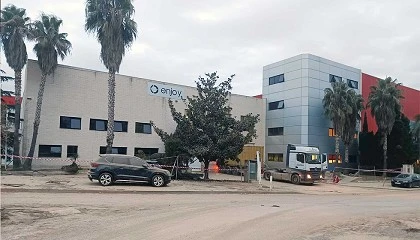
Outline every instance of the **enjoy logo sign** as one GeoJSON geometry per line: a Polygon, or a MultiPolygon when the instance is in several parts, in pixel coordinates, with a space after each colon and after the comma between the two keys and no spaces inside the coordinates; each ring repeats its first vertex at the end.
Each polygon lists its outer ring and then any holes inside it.
{"type": "Polygon", "coordinates": [[[148,82],[148,87],[147,92],[148,90],[149,95],[162,97],[176,99],[184,100],[183,93],[183,88],[176,86],[167,85],[153,82],[148,82]]]}

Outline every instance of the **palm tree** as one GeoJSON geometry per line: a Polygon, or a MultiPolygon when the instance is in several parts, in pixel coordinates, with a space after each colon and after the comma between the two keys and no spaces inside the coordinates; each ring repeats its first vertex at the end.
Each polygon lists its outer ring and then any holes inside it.
{"type": "MultiPolygon", "coordinates": [[[[33,125],[33,134],[28,157],[32,157],[33,157],[40,123],[41,112],[44,90],[46,81],[46,77],[54,72],[58,64],[58,55],[63,60],[70,52],[71,44],[67,39],[67,33],[60,33],[59,29],[62,24],[62,20],[53,15],[42,14],[41,19],[34,22],[32,32],[34,40],[36,41],[34,48],[38,60],[38,64],[42,72],[40,85],[38,95],[34,122],[33,125]]],[[[32,161],[28,158],[25,162],[24,167],[26,169],[30,169],[32,161]]]]}
{"type": "MultiPolygon", "coordinates": [[[[15,73],[14,83],[15,87],[15,110],[13,156],[20,156],[19,132],[20,126],[21,96],[22,82],[21,80],[22,70],[26,64],[28,57],[25,43],[25,39],[27,39],[29,34],[30,18],[26,16],[26,10],[22,8],[18,8],[13,5],[8,5],[1,10],[1,18],[0,22],[1,30],[1,40],[7,63],[13,69],[15,73]]],[[[14,158],[13,162],[13,166],[15,169],[20,168],[21,162],[19,158],[14,158]]]]}
{"type": "Polygon", "coordinates": [[[339,81],[332,83],[332,89],[327,87],[324,91],[325,95],[323,99],[324,114],[332,121],[335,132],[335,152],[337,159],[340,154],[339,149],[339,142],[340,138],[343,134],[345,125],[345,122],[347,115],[351,110],[350,106],[347,103],[347,95],[348,87],[346,83],[339,81]]]}
{"type": "MultiPolygon", "coordinates": [[[[390,77],[385,78],[387,79],[380,79],[377,86],[371,86],[371,91],[368,98],[368,102],[367,106],[371,108],[371,113],[374,117],[379,131],[382,136],[381,142],[383,143],[383,168],[387,170],[387,137],[391,132],[396,118],[401,112],[401,106],[400,99],[403,98],[401,90],[397,87],[401,84],[398,83],[390,77]]],[[[386,173],[384,170],[383,176],[386,177],[386,173]]]]}
{"type": "Polygon", "coordinates": [[[418,147],[419,147],[418,152],[418,158],[420,161],[420,114],[417,114],[414,118],[414,124],[412,128],[412,132],[413,136],[417,139],[418,147]]]}
{"type": "Polygon", "coordinates": [[[108,80],[108,112],[107,135],[106,139],[107,145],[106,153],[111,153],[114,137],[114,119],[115,97],[115,73],[119,72],[119,68],[126,50],[132,43],[136,37],[137,33],[137,23],[132,19],[134,12],[134,7],[132,4],[132,0],[87,0],[86,5],[86,13],[85,30],[88,32],[95,33],[98,41],[101,45],[101,51],[100,56],[103,63],[108,70],[109,75],[108,80]]]}
{"type": "Polygon", "coordinates": [[[348,163],[349,161],[348,157],[349,153],[349,147],[354,139],[354,135],[356,134],[357,130],[356,131],[357,124],[361,119],[360,112],[364,109],[363,103],[363,99],[361,95],[356,93],[352,88],[347,91],[347,105],[350,106],[349,111],[345,120],[343,131],[341,138],[345,146],[345,162],[348,163]]]}

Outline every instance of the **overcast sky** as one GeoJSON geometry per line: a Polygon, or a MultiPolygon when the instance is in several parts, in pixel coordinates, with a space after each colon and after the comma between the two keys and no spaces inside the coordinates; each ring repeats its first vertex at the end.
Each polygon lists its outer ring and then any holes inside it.
{"type": "MultiPolygon", "coordinates": [[[[301,0],[201,0],[134,0],[135,20],[138,25],[139,34],[132,47],[123,59],[120,69],[121,74],[192,86],[199,75],[208,72],[218,71],[222,79],[232,74],[236,74],[233,83],[233,92],[246,95],[255,95],[262,93],[262,66],[303,53],[310,53],[361,69],[366,73],[379,77],[391,76],[411,88],[420,89],[420,0],[389,1],[381,0],[375,1],[301,0]]],[[[2,0],[2,8],[7,4],[12,3],[19,7],[27,9],[28,16],[34,19],[39,17],[42,11],[56,15],[64,20],[61,32],[67,32],[73,47],[71,54],[61,63],[84,68],[107,71],[99,59],[100,46],[95,37],[84,32],[84,0],[2,0]]],[[[10,76],[14,72],[9,69],[2,53],[2,67],[10,76]]],[[[33,44],[28,44],[29,58],[36,59],[32,50],[33,44]]]]}

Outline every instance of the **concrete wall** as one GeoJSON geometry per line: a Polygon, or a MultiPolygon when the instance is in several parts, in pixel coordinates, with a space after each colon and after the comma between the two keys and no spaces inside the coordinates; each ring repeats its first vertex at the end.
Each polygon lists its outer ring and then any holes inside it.
{"type": "MultiPolygon", "coordinates": [[[[49,76],[46,83],[38,138],[34,157],[38,156],[39,145],[62,145],[62,158],[67,158],[67,145],[77,145],[80,160],[93,160],[97,158],[100,146],[106,146],[106,131],[89,130],[90,118],[107,119],[107,73],[67,66],[59,65],[53,76],[49,76]],[[81,117],[81,130],[60,128],[60,116],[81,117]]],[[[152,121],[158,126],[168,132],[174,131],[176,125],[172,118],[168,105],[168,98],[148,95],[148,83],[169,84],[157,81],[121,75],[116,75],[116,93],[115,120],[128,121],[128,132],[115,132],[114,147],[127,147],[127,154],[134,155],[134,147],[149,148],[159,148],[159,152],[164,152],[164,146],[160,138],[154,131],[150,134],[135,133],[135,122],[148,123],[152,121]]],[[[37,94],[41,77],[40,71],[36,61],[28,60],[24,96],[24,127],[22,143],[22,154],[26,155],[29,150],[32,133],[37,94]]],[[[264,146],[265,137],[265,116],[264,99],[237,95],[232,94],[230,102],[233,115],[239,118],[247,113],[260,114],[261,120],[257,127],[257,133],[259,137],[250,145],[264,146]]],[[[184,97],[196,94],[196,88],[172,84],[170,85],[181,89],[185,92],[184,97]]],[[[178,111],[183,112],[186,106],[180,99],[174,102],[178,111]]],[[[34,168],[38,163],[45,165],[63,164],[59,161],[51,160],[47,162],[35,161],[34,168]]]]}

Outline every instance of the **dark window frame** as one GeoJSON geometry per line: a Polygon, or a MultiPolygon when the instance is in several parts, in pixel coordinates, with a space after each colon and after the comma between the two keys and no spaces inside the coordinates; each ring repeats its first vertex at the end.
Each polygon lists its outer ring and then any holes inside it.
{"type": "Polygon", "coordinates": [[[284,100],[280,100],[278,101],[271,102],[267,103],[269,104],[268,110],[271,111],[271,110],[284,109],[284,100]]]}
{"type": "Polygon", "coordinates": [[[267,133],[268,136],[279,136],[284,135],[284,127],[275,127],[273,128],[268,128],[267,133]]]}
{"type": "Polygon", "coordinates": [[[103,119],[96,119],[92,118],[90,119],[89,130],[90,130],[99,131],[107,131],[107,125],[108,121],[103,119]],[[97,122],[104,122],[104,129],[100,129],[98,130],[97,127],[97,122]]]}
{"type": "Polygon", "coordinates": [[[358,81],[353,80],[349,79],[347,79],[347,83],[348,87],[349,87],[353,89],[359,89],[358,86],[358,81]],[[355,85],[352,85],[353,82],[355,85]]]}
{"type": "Polygon", "coordinates": [[[62,145],[45,145],[42,144],[38,145],[38,157],[44,157],[61,158],[62,156],[62,145]],[[52,153],[51,150],[52,147],[59,147],[60,149],[60,153],[52,153]],[[48,147],[50,148],[49,152],[45,151],[48,147]],[[41,150],[42,147],[42,152],[41,150]]]}
{"type": "Polygon", "coordinates": [[[135,133],[150,134],[152,134],[152,125],[150,123],[136,122],[135,123],[135,133]],[[144,126],[149,126],[150,128],[150,132],[146,131],[145,130],[144,126]]]}
{"type": "Polygon", "coordinates": [[[114,121],[114,132],[124,132],[128,132],[128,121],[114,121]],[[119,131],[115,130],[117,129],[116,124],[121,124],[121,131],[117,130],[119,131]]]}
{"type": "Polygon", "coordinates": [[[81,130],[81,118],[77,117],[64,116],[60,116],[60,128],[63,129],[68,129],[81,130]],[[72,120],[79,120],[79,124],[78,127],[72,127],[72,120]],[[69,126],[64,126],[68,124],[65,123],[69,123],[71,125],[69,126]],[[70,122],[66,122],[65,119],[68,119],[69,121],[70,122]]]}
{"type": "Polygon", "coordinates": [[[284,82],[285,81],[284,76],[284,74],[280,74],[275,76],[269,77],[269,85],[272,85],[284,82]]]}
{"type": "Polygon", "coordinates": [[[153,155],[151,154],[157,153],[159,152],[159,148],[147,148],[135,147],[134,150],[134,155],[138,154],[138,150],[142,150],[145,155],[148,156],[153,155]]]}
{"type": "Polygon", "coordinates": [[[78,154],[78,146],[76,145],[67,145],[67,158],[71,158],[72,157],[76,154],[78,154]],[[71,151],[70,155],[69,153],[69,146],[70,148],[74,148],[76,149],[75,153],[74,151],[71,151]]]}
{"type": "Polygon", "coordinates": [[[329,74],[329,81],[330,83],[337,82],[337,80],[341,82],[342,82],[342,77],[337,76],[332,74],[329,74]]]}
{"type": "Polygon", "coordinates": [[[284,158],[283,153],[268,153],[267,157],[268,161],[281,162],[285,161],[284,160],[284,158]]]}
{"type": "MultiPolygon", "coordinates": [[[[112,147],[112,153],[110,154],[114,154],[127,155],[127,147],[112,147]],[[114,150],[117,150],[115,154],[114,150]],[[120,152],[121,149],[121,154],[120,152]]],[[[106,154],[106,146],[100,146],[99,153],[100,154],[106,154]]]]}

